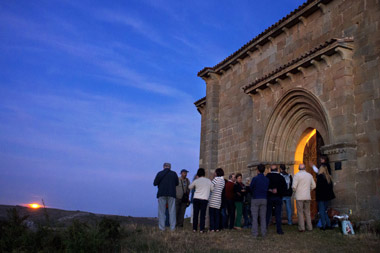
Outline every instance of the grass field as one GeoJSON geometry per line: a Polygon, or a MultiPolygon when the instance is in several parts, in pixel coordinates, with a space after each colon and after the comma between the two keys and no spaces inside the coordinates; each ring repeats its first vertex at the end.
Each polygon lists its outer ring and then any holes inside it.
{"type": "Polygon", "coordinates": [[[352,236],[343,236],[338,228],[327,231],[323,231],[316,229],[310,232],[299,233],[296,225],[291,226],[285,225],[283,227],[285,234],[280,236],[276,234],[274,225],[270,226],[267,237],[263,238],[259,237],[255,239],[250,234],[250,229],[244,229],[240,231],[232,230],[226,230],[215,233],[193,233],[191,229],[190,224],[186,224],[184,229],[177,229],[174,233],[168,230],[163,232],[159,231],[157,227],[148,227],[128,226],[124,228],[127,233],[122,242],[122,251],[125,252],[282,252],[380,252],[380,241],[379,237],[372,234],[360,234],[352,236]]]}
{"type": "Polygon", "coordinates": [[[46,209],[47,213],[17,207],[6,211],[6,217],[0,217],[0,252],[147,252],[279,252],[283,253],[290,252],[380,252],[380,242],[378,226],[374,233],[362,232],[352,236],[343,236],[339,229],[323,231],[316,229],[310,232],[299,233],[296,225],[291,226],[283,225],[284,235],[278,235],[275,231],[275,226],[271,225],[265,238],[252,238],[250,229],[236,230],[225,230],[214,233],[193,233],[189,219],[185,219],[185,227],[172,232],[168,230],[160,231],[157,226],[157,218],[140,218],[97,215],[83,212],[46,209]],[[31,220],[34,225],[30,228],[31,220]]]}

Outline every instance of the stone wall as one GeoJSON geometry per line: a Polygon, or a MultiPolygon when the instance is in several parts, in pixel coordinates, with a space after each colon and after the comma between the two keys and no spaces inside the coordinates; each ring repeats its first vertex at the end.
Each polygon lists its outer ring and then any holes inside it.
{"type": "Polygon", "coordinates": [[[281,22],[276,27],[254,41],[250,50],[236,59],[232,59],[219,66],[200,73],[207,85],[205,110],[202,114],[201,165],[211,171],[221,166],[227,174],[231,172],[243,171],[244,176],[252,175],[251,167],[260,162],[293,164],[295,147],[304,131],[310,127],[316,128],[322,134],[325,145],[322,149],[331,159],[337,199],[333,202],[334,206],[342,210],[351,209],[364,218],[380,217],[380,77],[380,0],[336,0],[332,1],[311,1],[302,9],[281,22]],[[293,112],[289,109],[279,111],[279,105],[286,108],[287,104],[280,104],[284,99],[292,94],[288,102],[294,101],[294,105],[306,105],[293,112]],[[335,162],[342,162],[342,170],[334,170],[335,162]],[[316,111],[306,109],[313,103],[317,106],[316,111]],[[241,88],[250,84],[255,84],[244,92],[241,88]],[[277,68],[283,68],[280,72],[271,76],[277,68]],[[286,122],[287,113],[294,113],[286,122]],[[334,38],[347,38],[342,40],[330,41],[334,38]],[[269,132],[268,127],[279,130],[269,132]],[[293,64],[295,59],[302,59],[293,64]]]}

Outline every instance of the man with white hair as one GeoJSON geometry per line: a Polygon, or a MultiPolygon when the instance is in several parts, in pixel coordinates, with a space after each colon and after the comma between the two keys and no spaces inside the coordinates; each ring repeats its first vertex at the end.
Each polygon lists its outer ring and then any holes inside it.
{"type": "Polygon", "coordinates": [[[171,171],[171,163],[164,163],[162,171],[158,172],[155,178],[153,185],[158,187],[157,197],[158,199],[158,211],[159,229],[163,231],[165,228],[165,213],[166,205],[168,205],[169,215],[170,228],[172,231],[175,230],[176,222],[176,202],[175,204],[176,196],[176,187],[179,183],[177,175],[174,171],[171,171]]]}
{"type": "Polygon", "coordinates": [[[313,229],[311,221],[310,211],[311,191],[317,187],[315,183],[312,175],[305,170],[306,168],[304,164],[299,164],[299,172],[294,176],[292,188],[295,193],[296,204],[298,217],[298,228],[300,232],[305,232],[305,217],[306,219],[306,226],[307,230],[311,231],[313,229]]]}

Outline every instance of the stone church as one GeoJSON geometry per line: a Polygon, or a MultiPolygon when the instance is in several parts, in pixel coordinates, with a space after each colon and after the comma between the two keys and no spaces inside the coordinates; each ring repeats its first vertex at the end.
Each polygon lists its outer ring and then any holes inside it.
{"type": "Polygon", "coordinates": [[[380,0],[309,0],[298,8],[261,33],[225,59],[213,67],[206,67],[197,74],[206,82],[206,96],[194,103],[201,116],[200,166],[210,173],[220,166],[228,174],[234,172],[242,172],[244,178],[255,176],[258,163],[271,164],[285,164],[293,175],[298,172],[299,163],[305,163],[309,172],[316,176],[308,165],[310,161],[317,164],[320,155],[327,155],[331,166],[336,198],[332,203],[333,207],[346,213],[351,212],[364,220],[380,218],[380,0]]]}

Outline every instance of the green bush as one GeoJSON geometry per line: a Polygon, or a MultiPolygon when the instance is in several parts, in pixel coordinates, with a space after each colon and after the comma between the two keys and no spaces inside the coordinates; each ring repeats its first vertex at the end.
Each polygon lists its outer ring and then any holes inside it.
{"type": "Polygon", "coordinates": [[[96,234],[86,223],[78,221],[79,220],[74,220],[73,224],[66,229],[64,233],[64,243],[68,252],[96,252],[97,247],[96,246],[96,234]]]}
{"type": "Polygon", "coordinates": [[[69,226],[65,232],[65,241],[66,249],[70,252],[118,252],[120,249],[120,223],[116,220],[104,217],[96,226],[89,226],[88,224],[75,220],[71,226],[69,226]]]}
{"type": "Polygon", "coordinates": [[[98,226],[98,238],[99,245],[98,249],[110,251],[116,251],[116,252],[120,250],[120,241],[121,237],[120,228],[120,223],[116,220],[105,217],[103,217],[98,226]]]}
{"type": "Polygon", "coordinates": [[[24,249],[28,241],[28,230],[24,222],[29,216],[20,216],[15,207],[11,209],[7,210],[7,220],[1,222],[0,227],[0,248],[2,252],[10,252],[16,249],[20,250],[24,249]]]}
{"type": "Polygon", "coordinates": [[[75,219],[72,224],[66,228],[53,228],[49,226],[38,225],[37,229],[33,230],[27,228],[25,222],[28,216],[20,216],[16,209],[9,209],[7,220],[0,221],[0,252],[64,252],[120,252],[120,242],[121,238],[120,223],[116,220],[105,217],[99,222],[91,226],[84,222],[75,219]]]}

